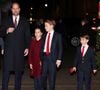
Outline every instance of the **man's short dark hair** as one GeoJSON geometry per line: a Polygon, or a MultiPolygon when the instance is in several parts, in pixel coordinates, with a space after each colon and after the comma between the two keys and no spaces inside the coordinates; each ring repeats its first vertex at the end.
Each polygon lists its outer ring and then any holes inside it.
{"type": "Polygon", "coordinates": [[[20,4],[17,2],[12,2],[11,7],[12,8],[14,4],[17,4],[19,7],[20,9],[20,4]]]}

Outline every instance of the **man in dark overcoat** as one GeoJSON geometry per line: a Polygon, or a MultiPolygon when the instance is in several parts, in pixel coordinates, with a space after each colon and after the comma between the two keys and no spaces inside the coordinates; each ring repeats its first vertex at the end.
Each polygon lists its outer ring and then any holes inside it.
{"type": "Polygon", "coordinates": [[[12,2],[11,11],[13,13],[4,20],[3,21],[0,31],[0,35],[4,37],[4,46],[5,44],[4,52],[3,69],[2,86],[2,90],[8,90],[8,85],[9,81],[10,71],[14,71],[15,73],[15,90],[21,90],[21,84],[22,72],[24,69],[24,56],[27,56],[29,51],[28,50],[29,45],[31,36],[30,35],[30,29],[28,21],[23,17],[20,14],[20,5],[18,3],[14,2],[13,4],[12,2]]]}

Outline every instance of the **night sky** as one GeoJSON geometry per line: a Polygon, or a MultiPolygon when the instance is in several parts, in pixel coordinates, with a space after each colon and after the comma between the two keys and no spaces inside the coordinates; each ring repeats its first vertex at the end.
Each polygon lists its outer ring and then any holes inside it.
{"type": "MultiPolygon", "coordinates": [[[[98,13],[98,0],[1,0],[6,2],[11,1],[17,1],[21,4],[22,14],[26,16],[27,17],[33,16],[31,17],[36,18],[42,18],[40,17],[44,18],[46,17],[61,18],[65,18],[63,19],[70,18],[79,18],[85,16],[87,14],[91,17],[97,17],[98,13]],[[33,13],[32,14],[32,15],[29,14],[33,13]],[[45,6],[46,5],[48,6],[45,6]]],[[[0,5],[2,5],[1,3],[0,5]]]]}
{"type": "Polygon", "coordinates": [[[23,13],[27,15],[31,12],[32,12],[34,18],[44,17],[48,17],[61,18],[77,18],[82,17],[88,13],[89,15],[89,16],[93,17],[97,17],[98,14],[97,10],[98,10],[97,6],[98,8],[98,0],[18,0],[16,1],[20,2],[22,9],[23,13]],[[45,8],[45,4],[48,4],[47,8],[46,6],[45,8]],[[30,10],[31,6],[34,9],[30,10]]]}

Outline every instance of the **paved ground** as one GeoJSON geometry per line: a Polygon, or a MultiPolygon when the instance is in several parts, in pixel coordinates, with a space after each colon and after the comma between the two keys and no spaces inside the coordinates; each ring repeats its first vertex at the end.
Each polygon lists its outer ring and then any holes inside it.
{"type": "MultiPolygon", "coordinates": [[[[62,69],[58,71],[56,85],[56,90],[76,90],[76,74],[72,75],[71,75],[67,72],[67,68],[66,70],[62,69]]],[[[23,76],[22,83],[22,90],[34,90],[33,87],[34,89],[33,81],[29,76],[28,71],[26,70],[23,76]]],[[[93,76],[92,85],[92,90],[100,90],[100,72],[98,72],[96,76],[93,76]]],[[[9,90],[14,90],[14,75],[11,75],[9,85],[9,90]]],[[[1,77],[2,79],[1,71],[0,73],[0,89],[1,87],[1,77]]]]}
{"type": "MultiPolygon", "coordinates": [[[[68,68],[66,67],[72,66],[75,52],[75,48],[74,50],[71,46],[71,48],[66,48],[68,49],[64,52],[63,57],[63,59],[62,68],[58,71],[57,76],[56,86],[56,90],[76,90],[76,74],[72,75],[71,76],[68,72],[68,68]]],[[[22,85],[22,90],[34,90],[34,86],[33,81],[29,76],[28,70],[26,68],[24,75],[23,74],[22,85]]],[[[91,84],[92,90],[100,90],[100,70],[95,77],[93,74],[92,86],[91,84]]],[[[9,90],[14,90],[14,75],[11,75],[9,85],[9,90]]],[[[0,90],[1,90],[1,82],[2,76],[1,69],[0,71],[0,90]]]]}

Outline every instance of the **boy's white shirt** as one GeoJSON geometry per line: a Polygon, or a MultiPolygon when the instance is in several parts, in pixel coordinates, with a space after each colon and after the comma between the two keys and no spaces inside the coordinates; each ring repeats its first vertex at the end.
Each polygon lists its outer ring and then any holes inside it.
{"type": "Polygon", "coordinates": [[[86,45],[82,45],[81,48],[81,52],[83,47],[84,47],[84,51],[83,55],[84,57],[88,49],[89,45],[87,43],[86,45]]]}
{"type": "Polygon", "coordinates": [[[54,30],[51,30],[51,32],[48,32],[46,36],[45,44],[44,48],[44,52],[46,52],[46,47],[48,34],[50,33],[50,41],[49,50],[51,53],[51,46],[54,33],[54,30]]]}

